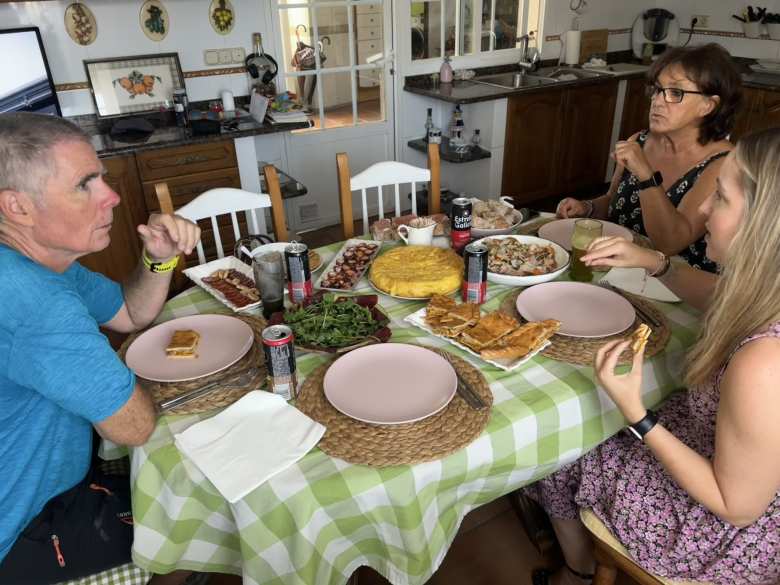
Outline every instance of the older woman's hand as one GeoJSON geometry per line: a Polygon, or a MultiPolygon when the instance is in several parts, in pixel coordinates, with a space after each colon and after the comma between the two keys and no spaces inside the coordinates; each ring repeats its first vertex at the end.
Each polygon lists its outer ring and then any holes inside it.
{"type": "Polygon", "coordinates": [[[556,215],[561,218],[568,218],[583,217],[588,213],[588,209],[585,203],[576,199],[568,197],[560,201],[556,209],[556,215]]]}
{"type": "Polygon", "coordinates": [[[612,155],[617,164],[621,165],[626,168],[641,181],[647,180],[652,177],[654,170],[650,164],[640,144],[634,140],[629,141],[618,141],[615,146],[615,149],[612,155]]]}
{"type": "Polygon", "coordinates": [[[616,375],[614,371],[620,354],[629,346],[631,340],[614,340],[607,343],[597,351],[595,359],[594,370],[598,381],[616,405],[626,419],[632,424],[637,422],[645,416],[646,410],[642,402],[641,386],[642,382],[642,366],[644,354],[644,348],[634,354],[631,370],[627,374],[616,375]]]}
{"type": "Polygon", "coordinates": [[[651,273],[657,270],[663,260],[658,252],[641,247],[623,238],[612,236],[598,238],[592,241],[581,260],[588,266],[623,267],[637,267],[644,268],[651,273]]]}

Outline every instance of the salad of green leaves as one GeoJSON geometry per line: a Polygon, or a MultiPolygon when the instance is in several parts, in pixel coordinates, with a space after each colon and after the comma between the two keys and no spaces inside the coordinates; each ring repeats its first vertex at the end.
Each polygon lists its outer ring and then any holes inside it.
{"type": "Polygon", "coordinates": [[[284,322],[293,330],[296,344],[334,348],[346,347],[369,338],[385,324],[377,321],[371,309],[346,298],[331,294],[326,294],[310,304],[289,310],[284,313],[284,322]]]}

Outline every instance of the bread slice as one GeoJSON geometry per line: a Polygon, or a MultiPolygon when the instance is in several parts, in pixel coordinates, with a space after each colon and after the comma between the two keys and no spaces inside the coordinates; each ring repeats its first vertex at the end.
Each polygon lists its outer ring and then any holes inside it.
{"type": "Polygon", "coordinates": [[[653,330],[645,323],[641,323],[637,328],[632,335],[632,340],[631,349],[636,354],[644,348],[653,330]]]}
{"type": "Polygon", "coordinates": [[[504,336],[510,333],[518,326],[518,322],[514,318],[499,311],[495,311],[485,316],[473,327],[461,333],[459,340],[472,349],[478,351],[495,343],[504,336]]]}
{"type": "Polygon", "coordinates": [[[480,353],[481,357],[488,359],[516,359],[524,356],[540,347],[557,332],[561,324],[558,320],[546,320],[539,322],[532,322],[521,326],[502,338],[495,344],[484,348],[480,353]]]}
{"type": "Polygon", "coordinates": [[[176,358],[184,358],[191,359],[197,357],[195,352],[200,339],[200,335],[197,331],[191,330],[175,330],[168,344],[165,349],[167,357],[176,358]]]}

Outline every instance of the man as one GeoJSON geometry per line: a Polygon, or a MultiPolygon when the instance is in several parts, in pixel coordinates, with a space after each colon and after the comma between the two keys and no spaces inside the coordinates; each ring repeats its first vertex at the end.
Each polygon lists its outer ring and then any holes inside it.
{"type": "Polygon", "coordinates": [[[144,249],[142,261],[123,287],[75,262],[80,257],[108,247],[113,210],[120,198],[104,181],[104,170],[86,134],[62,118],[25,113],[0,114],[0,413],[0,583],[53,583],[101,571],[130,561],[132,534],[128,488],[90,468],[93,428],[104,438],[126,445],[143,445],[155,427],[155,409],[149,397],[136,382],[134,375],[118,358],[97,326],[126,334],[149,325],[162,309],[178,254],[191,252],[201,235],[197,225],[173,215],[153,215],[137,230],[144,249]]]}

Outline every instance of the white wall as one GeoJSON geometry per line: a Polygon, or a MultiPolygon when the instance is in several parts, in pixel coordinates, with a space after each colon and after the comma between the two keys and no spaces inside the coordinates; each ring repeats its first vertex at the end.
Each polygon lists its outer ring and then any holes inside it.
{"type": "MultiPolygon", "coordinates": [[[[16,2],[0,4],[0,22],[3,28],[22,26],[39,26],[55,84],[86,82],[83,60],[109,57],[170,52],[178,52],[183,71],[190,71],[233,66],[206,66],[204,60],[203,50],[233,47],[243,47],[247,53],[251,52],[251,33],[262,32],[265,49],[276,56],[274,41],[270,32],[270,2],[257,0],[233,0],[236,16],[234,29],[227,35],[218,35],[208,22],[209,0],[165,0],[170,20],[170,31],[164,40],[155,42],[147,38],[141,30],[139,22],[140,1],[90,0],[87,4],[96,17],[98,34],[94,43],[85,47],[77,44],[67,35],[64,25],[64,11],[70,2],[60,0],[43,2],[16,2]]],[[[249,77],[245,74],[187,78],[186,85],[190,100],[215,99],[222,90],[229,89],[236,95],[248,95],[249,77]]],[[[88,89],[58,93],[64,116],[94,113],[94,106],[88,89]]]]}

